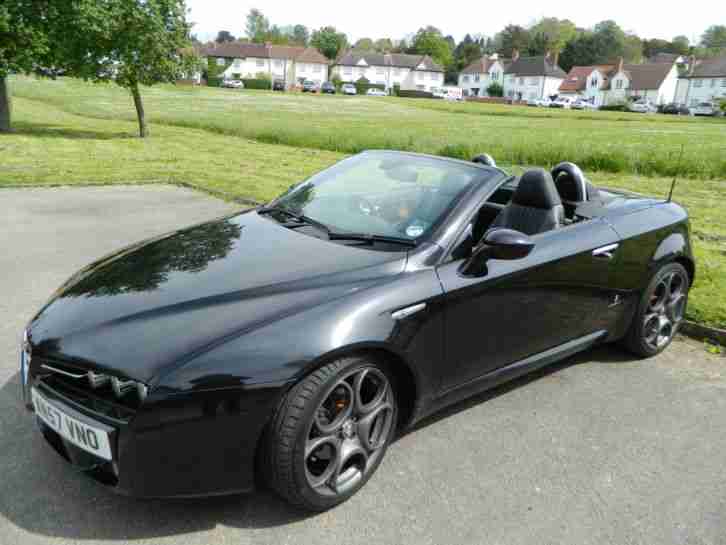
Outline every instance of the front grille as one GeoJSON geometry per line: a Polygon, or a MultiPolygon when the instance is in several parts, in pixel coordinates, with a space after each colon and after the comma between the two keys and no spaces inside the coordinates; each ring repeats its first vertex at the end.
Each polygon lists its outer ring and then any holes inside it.
{"type": "Polygon", "coordinates": [[[116,420],[127,421],[134,415],[140,406],[145,396],[146,387],[142,384],[112,376],[99,374],[77,366],[56,361],[39,358],[33,362],[37,365],[36,372],[40,381],[43,385],[64,398],[93,412],[116,420]]]}

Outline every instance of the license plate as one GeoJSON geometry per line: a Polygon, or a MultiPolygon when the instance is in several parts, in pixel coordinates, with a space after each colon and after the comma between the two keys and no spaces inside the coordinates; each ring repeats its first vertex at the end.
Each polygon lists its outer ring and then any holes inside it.
{"type": "Polygon", "coordinates": [[[67,414],[62,410],[47,400],[33,388],[32,393],[32,399],[36,413],[42,421],[64,438],[76,446],[105,460],[112,460],[109,436],[108,432],[97,427],[91,426],[67,414]]]}

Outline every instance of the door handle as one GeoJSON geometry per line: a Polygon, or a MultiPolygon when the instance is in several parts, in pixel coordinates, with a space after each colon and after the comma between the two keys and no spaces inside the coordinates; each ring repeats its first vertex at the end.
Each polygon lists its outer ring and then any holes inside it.
{"type": "Polygon", "coordinates": [[[618,242],[606,246],[595,249],[592,253],[593,257],[604,260],[610,260],[614,258],[615,252],[619,246],[618,242]]]}

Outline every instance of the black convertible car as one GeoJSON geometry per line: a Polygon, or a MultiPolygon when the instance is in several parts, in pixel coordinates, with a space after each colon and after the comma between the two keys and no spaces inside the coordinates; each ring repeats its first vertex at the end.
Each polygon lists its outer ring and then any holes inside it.
{"type": "Polygon", "coordinates": [[[97,261],[68,280],[30,322],[24,335],[21,362],[23,395],[48,443],[72,464],[118,492],[141,497],[191,496],[243,492],[262,482],[293,503],[311,510],[324,510],[349,498],[372,476],[397,432],[448,404],[603,342],[622,341],[637,357],[653,356],[668,347],[682,320],[694,274],[687,212],[669,200],[634,196],[594,187],[574,164],[563,163],[550,172],[536,168],[514,178],[485,158],[469,162],[399,152],[373,151],[353,156],[301,183],[267,205],[161,236],[126,248],[97,261]]]}

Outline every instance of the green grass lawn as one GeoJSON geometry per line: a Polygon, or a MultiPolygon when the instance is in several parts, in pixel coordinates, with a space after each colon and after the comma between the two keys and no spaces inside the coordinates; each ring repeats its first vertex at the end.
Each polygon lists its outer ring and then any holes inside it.
{"type": "Polygon", "coordinates": [[[266,201],[294,183],[355,151],[366,148],[395,148],[466,156],[476,151],[490,151],[503,164],[550,164],[564,158],[589,165],[588,174],[595,183],[652,195],[666,195],[671,181],[663,175],[673,170],[681,142],[688,143],[684,170],[700,164],[698,177],[690,170],[676,188],[675,200],[685,205],[691,214],[697,260],[697,281],[691,295],[689,318],[704,323],[726,327],[726,218],[722,204],[726,195],[726,173],[719,173],[726,163],[726,125],[723,121],[601,112],[569,112],[475,104],[456,104],[424,100],[306,95],[165,86],[144,90],[147,113],[151,123],[151,138],[136,139],[135,113],[129,96],[115,85],[92,85],[68,79],[53,81],[18,78],[13,81],[15,132],[0,136],[0,186],[28,185],[142,183],[182,183],[231,197],[266,201]],[[629,157],[627,162],[592,171],[599,152],[606,158],[608,150],[617,157],[629,157]],[[647,162],[656,149],[662,162],[647,162]],[[606,151],[597,152],[597,145],[606,146],[606,151]],[[642,169],[644,163],[658,168],[642,169]]]}

